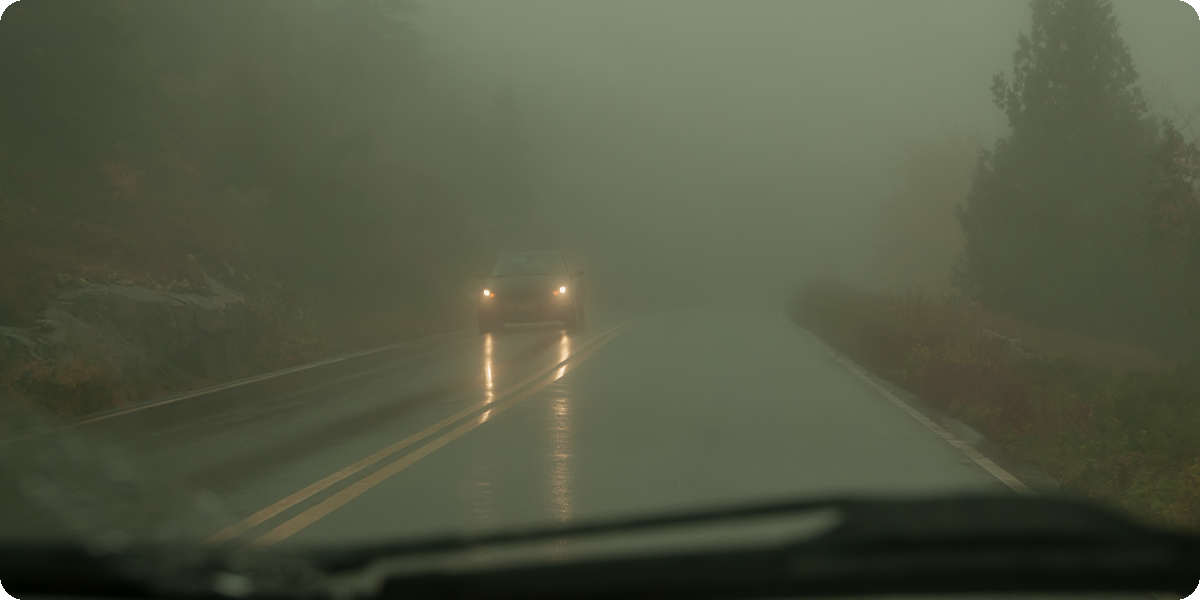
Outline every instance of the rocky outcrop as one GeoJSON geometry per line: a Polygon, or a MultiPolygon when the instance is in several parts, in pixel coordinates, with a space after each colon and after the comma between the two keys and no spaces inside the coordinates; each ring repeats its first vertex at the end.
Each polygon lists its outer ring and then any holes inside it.
{"type": "Polygon", "coordinates": [[[167,389],[241,377],[262,368],[264,360],[255,354],[271,329],[261,311],[238,292],[210,277],[204,290],[181,292],[131,285],[77,282],[56,295],[35,328],[0,327],[0,371],[16,390],[33,397],[61,416],[85,414],[138,402],[167,389]]]}

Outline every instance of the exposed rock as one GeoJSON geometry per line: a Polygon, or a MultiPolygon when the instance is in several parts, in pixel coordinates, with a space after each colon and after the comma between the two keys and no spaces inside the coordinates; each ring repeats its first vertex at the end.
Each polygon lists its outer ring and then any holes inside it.
{"type": "Polygon", "coordinates": [[[16,328],[0,326],[0,365],[23,359],[34,358],[39,356],[37,345],[34,339],[28,331],[16,328]]]}
{"type": "Polygon", "coordinates": [[[141,286],[80,282],[58,295],[45,310],[37,326],[27,329],[0,327],[0,371],[16,377],[28,392],[68,404],[67,412],[77,412],[134,401],[147,390],[214,380],[225,380],[247,375],[260,368],[261,357],[253,356],[267,330],[261,317],[242,295],[210,277],[203,293],[159,290],[141,286]]]}

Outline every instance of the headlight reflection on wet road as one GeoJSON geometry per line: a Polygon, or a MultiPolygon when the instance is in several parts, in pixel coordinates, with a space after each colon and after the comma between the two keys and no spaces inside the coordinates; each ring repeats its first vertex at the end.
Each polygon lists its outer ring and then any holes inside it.
{"type": "MultiPolygon", "coordinates": [[[[548,481],[551,518],[560,521],[567,521],[571,516],[571,437],[569,396],[560,390],[550,400],[548,481]]],[[[492,333],[483,336],[482,361],[484,409],[477,418],[480,424],[487,422],[493,415],[493,404],[497,398],[494,355],[496,342],[492,333]]],[[[491,482],[480,479],[477,483],[479,487],[472,492],[472,498],[483,507],[491,506],[491,482]]],[[[572,337],[563,332],[558,342],[557,362],[564,363],[572,356],[572,337]]],[[[553,381],[560,382],[567,374],[567,364],[560,364],[553,373],[553,381]]],[[[486,521],[490,515],[482,508],[473,517],[478,521],[486,521]]]]}
{"type": "Polygon", "coordinates": [[[571,435],[569,402],[567,396],[556,396],[552,402],[551,459],[550,487],[552,508],[554,512],[554,518],[560,521],[567,521],[571,515],[571,435]]]}
{"type": "Polygon", "coordinates": [[[489,420],[492,414],[492,408],[489,406],[494,402],[496,397],[495,386],[494,363],[493,355],[494,353],[494,341],[493,334],[488,333],[483,336],[483,381],[484,403],[490,407],[481,413],[478,419],[481,424],[489,420]]]}
{"type": "MultiPolygon", "coordinates": [[[[570,406],[568,395],[564,393],[555,395],[551,403],[551,465],[550,482],[551,504],[555,520],[566,521],[571,517],[571,497],[570,492],[571,474],[570,469],[571,447],[570,406]]],[[[571,354],[571,339],[565,332],[560,339],[559,361],[565,361],[571,354]]],[[[566,375],[566,364],[560,366],[555,375],[555,382],[559,381],[566,375]]]]}
{"type": "MultiPolygon", "coordinates": [[[[559,353],[558,358],[559,362],[564,362],[570,357],[571,347],[571,338],[565,333],[563,333],[559,342],[559,353]]],[[[567,364],[562,364],[558,369],[554,377],[554,381],[559,381],[565,376],[567,368],[567,364]]]]}

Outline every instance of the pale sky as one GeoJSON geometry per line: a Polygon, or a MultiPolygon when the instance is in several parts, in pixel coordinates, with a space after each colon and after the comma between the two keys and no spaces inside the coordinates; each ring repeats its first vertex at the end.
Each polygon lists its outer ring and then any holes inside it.
{"type": "MultiPolygon", "coordinates": [[[[537,193],[584,251],[610,253],[619,246],[629,253],[619,260],[631,264],[650,251],[667,271],[704,252],[714,269],[753,273],[752,277],[839,260],[846,273],[861,270],[877,210],[893,185],[897,158],[917,143],[951,136],[976,135],[989,140],[1005,126],[988,88],[994,73],[1009,70],[1018,32],[1028,28],[1028,3],[1014,0],[436,0],[421,10],[434,49],[461,75],[511,90],[525,110],[537,157],[537,193]],[[669,241],[672,248],[652,248],[657,240],[669,241]]],[[[1153,106],[1164,113],[1200,116],[1200,21],[1180,0],[1120,0],[1115,6],[1153,106]]]]}

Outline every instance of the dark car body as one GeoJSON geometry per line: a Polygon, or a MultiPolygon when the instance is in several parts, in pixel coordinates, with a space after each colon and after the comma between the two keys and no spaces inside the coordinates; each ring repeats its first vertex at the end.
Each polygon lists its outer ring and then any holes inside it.
{"type": "Polygon", "coordinates": [[[494,267],[483,283],[479,298],[478,318],[480,331],[485,333],[501,327],[506,323],[561,322],[570,330],[581,326],[584,316],[581,272],[570,268],[562,255],[556,252],[532,252],[504,253],[498,258],[494,267]]]}

